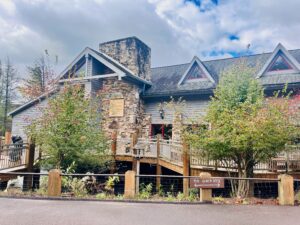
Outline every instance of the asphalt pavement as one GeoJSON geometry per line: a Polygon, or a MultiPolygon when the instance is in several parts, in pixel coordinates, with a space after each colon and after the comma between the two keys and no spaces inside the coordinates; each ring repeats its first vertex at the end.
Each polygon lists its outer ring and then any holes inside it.
{"type": "Polygon", "coordinates": [[[300,207],[271,206],[261,205],[252,206],[248,205],[214,205],[210,204],[194,205],[157,204],[137,203],[104,202],[96,201],[67,201],[45,200],[11,199],[0,198],[0,225],[103,225],[178,225],[197,225],[278,225],[287,225],[291,224],[295,225],[300,224],[300,207]]]}

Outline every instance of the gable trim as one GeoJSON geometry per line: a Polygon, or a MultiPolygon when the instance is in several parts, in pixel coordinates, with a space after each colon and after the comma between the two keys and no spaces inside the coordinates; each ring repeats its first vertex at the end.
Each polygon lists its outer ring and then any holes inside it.
{"type": "MultiPolygon", "coordinates": [[[[289,62],[294,66],[297,71],[295,72],[299,72],[300,70],[300,65],[296,59],[289,53],[281,43],[279,43],[275,49],[272,54],[262,68],[257,75],[256,78],[259,78],[267,72],[267,70],[275,58],[276,58],[280,51],[282,52],[284,57],[286,57],[289,62]]],[[[279,74],[280,74],[280,71],[276,72],[279,74]]]]}
{"type": "MultiPolygon", "coordinates": [[[[196,56],[194,56],[194,57],[190,63],[189,67],[187,69],[182,77],[178,83],[178,85],[181,85],[188,75],[189,71],[190,71],[194,64],[195,63],[197,64],[204,73],[209,80],[213,83],[215,84],[215,81],[210,74],[199,58],[196,56]]],[[[204,80],[204,78],[200,78],[198,79],[194,79],[197,80],[204,80]]]]}

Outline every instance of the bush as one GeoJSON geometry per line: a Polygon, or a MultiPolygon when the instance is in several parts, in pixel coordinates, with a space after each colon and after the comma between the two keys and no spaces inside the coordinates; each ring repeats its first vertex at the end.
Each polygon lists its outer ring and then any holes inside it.
{"type": "Polygon", "coordinates": [[[42,176],[42,178],[40,180],[39,189],[37,190],[37,194],[41,195],[45,196],[43,195],[47,195],[48,191],[48,176],[42,176]]]}
{"type": "Polygon", "coordinates": [[[180,201],[184,201],[185,200],[185,196],[184,193],[180,192],[178,192],[177,196],[177,200],[180,201]]]}
{"type": "Polygon", "coordinates": [[[149,199],[151,197],[152,191],[152,183],[150,183],[147,185],[146,185],[142,183],[141,185],[141,189],[139,193],[139,198],[144,199],[149,199]]]}

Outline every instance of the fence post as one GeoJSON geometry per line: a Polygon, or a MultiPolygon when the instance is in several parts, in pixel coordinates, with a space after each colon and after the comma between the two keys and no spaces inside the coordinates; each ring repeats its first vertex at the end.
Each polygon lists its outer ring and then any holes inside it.
{"type": "Polygon", "coordinates": [[[278,192],[279,204],[282,205],[294,205],[294,180],[292,176],[286,174],[282,174],[278,176],[279,181],[278,182],[278,192]]]}
{"type": "MultiPolygon", "coordinates": [[[[156,144],[157,150],[157,156],[156,171],[156,175],[161,175],[162,173],[162,171],[160,163],[160,138],[158,134],[157,137],[157,146],[156,144]]],[[[161,179],[160,177],[156,177],[156,190],[159,191],[161,183],[161,179]]]]}
{"type": "Polygon", "coordinates": [[[125,173],[125,182],[124,197],[127,198],[133,198],[135,197],[136,189],[136,183],[135,185],[136,179],[136,172],[131,170],[130,170],[125,173]]]}
{"type": "MultiPolygon", "coordinates": [[[[190,163],[189,150],[189,146],[184,140],[183,145],[183,176],[189,176],[190,168],[190,163]]],[[[190,194],[188,193],[189,187],[189,179],[187,178],[183,178],[183,192],[185,196],[188,196],[190,194]]]]}
{"type": "Polygon", "coordinates": [[[48,196],[55,197],[61,196],[61,174],[60,170],[56,169],[54,169],[49,172],[48,183],[48,196]]]}
{"type": "MultiPolygon", "coordinates": [[[[200,202],[211,202],[212,200],[212,189],[202,188],[200,188],[200,202]]],[[[211,178],[211,174],[207,172],[201,172],[199,176],[200,176],[200,179],[206,179],[211,178]]]]}

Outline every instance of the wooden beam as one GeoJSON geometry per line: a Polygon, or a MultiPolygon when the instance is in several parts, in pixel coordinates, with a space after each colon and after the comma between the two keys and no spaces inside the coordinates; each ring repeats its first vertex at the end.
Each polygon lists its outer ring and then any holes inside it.
{"type": "Polygon", "coordinates": [[[84,77],[77,78],[63,79],[59,80],[59,83],[69,82],[76,81],[83,81],[97,79],[106,78],[113,77],[117,77],[121,76],[116,73],[112,73],[110,74],[96,75],[84,77]]]}

